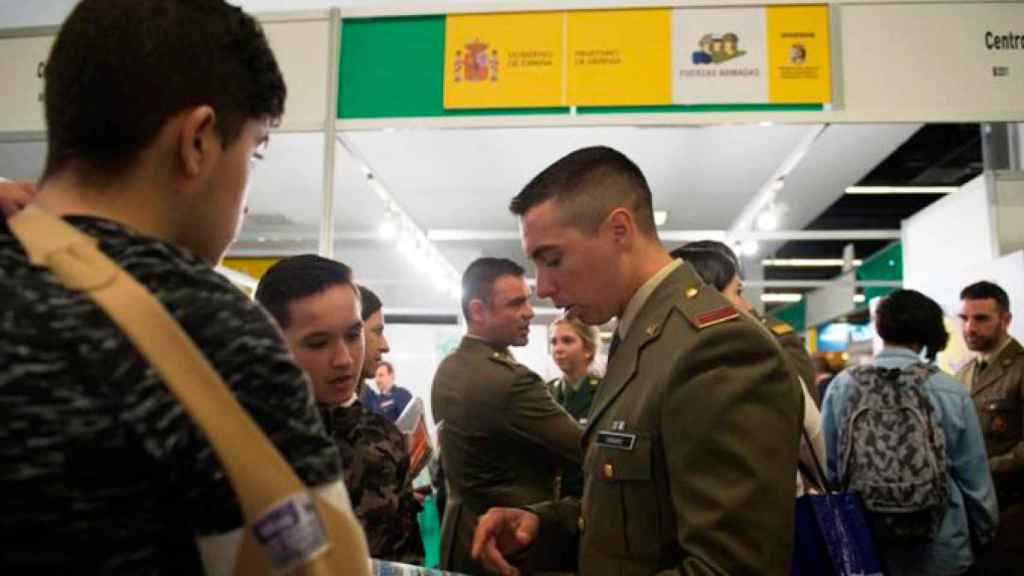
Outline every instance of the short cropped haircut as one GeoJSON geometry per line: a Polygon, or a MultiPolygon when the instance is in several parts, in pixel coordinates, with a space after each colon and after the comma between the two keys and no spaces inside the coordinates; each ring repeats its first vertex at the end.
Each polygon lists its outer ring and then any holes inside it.
{"type": "Polygon", "coordinates": [[[484,257],[473,261],[464,272],[462,279],[462,294],[461,305],[464,316],[467,321],[471,320],[469,306],[471,300],[478,299],[489,304],[492,290],[497,279],[503,276],[509,275],[522,278],[526,273],[523,267],[511,260],[502,258],[484,257]]]}
{"type": "Polygon", "coordinates": [[[266,119],[275,122],[283,113],[287,90],[281,72],[258,22],[238,8],[220,0],[82,0],[65,20],[52,48],[45,69],[45,110],[48,132],[48,150],[43,180],[73,164],[83,178],[103,181],[125,172],[171,117],[194,106],[209,105],[217,113],[215,127],[225,149],[236,141],[246,120],[266,119]]]}
{"type": "Polygon", "coordinates": [[[1010,310],[1010,303],[1008,295],[999,285],[988,281],[980,281],[966,287],[960,292],[960,300],[975,300],[994,299],[1001,311],[1006,312],[1010,310]]]}
{"type": "Polygon", "coordinates": [[[652,195],[647,181],[639,167],[622,153],[609,147],[598,146],[579,149],[558,160],[533,178],[519,194],[512,199],[509,209],[514,215],[522,217],[532,208],[553,198],[562,211],[565,221],[591,234],[596,233],[600,225],[616,207],[627,207],[633,213],[638,230],[646,236],[656,236],[656,227],[654,222],[652,195]]]}
{"type": "Polygon", "coordinates": [[[359,286],[359,289],[361,297],[361,315],[364,322],[368,320],[370,316],[382,309],[382,303],[379,297],[372,291],[365,286],[359,286]]]}
{"type": "Polygon", "coordinates": [[[289,307],[291,302],[319,294],[336,285],[350,285],[358,294],[359,290],[354,281],[351,268],[343,263],[318,256],[309,254],[296,256],[283,259],[271,266],[260,280],[255,297],[271,314],[283,330],[290,326],[289,307]]]}
{"type": "Polygon", "coordinates": [[[735,277],[740,274],[739,262],[731,248],[724,243],[712,240],[704,240],[689,243],[670,252],[673,258],[680,258],[692,265],[703,280],[712,285],[719,291],[723,291],[735,277]]]}
{"type": "Polygon", "coordinates": [[[394,375],[394,367],[389,361],[383,360],[378,363],[377,368],[378,369],[382,367],[386,368],[389,374],[394,375]]]}
{"type": "Polygon", "coordinates": [[[878,305],[875,316],[875,327],[880,338],[887,343],[922,346],[927,348],[927,358],[932,359],[948,345],[949,335],[945,328],[942,309],[936,302],[923,294],[913,290],[897,290],[885,297],[878,305]]]}

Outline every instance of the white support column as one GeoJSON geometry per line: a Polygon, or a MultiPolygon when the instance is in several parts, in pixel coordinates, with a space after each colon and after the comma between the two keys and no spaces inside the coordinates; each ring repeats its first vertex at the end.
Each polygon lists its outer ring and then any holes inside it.
{"type": "Polygon", "coordinates": [[[337,142],[336,141],[337,132],[336,111],[338,98],[341,24],[339,8],[331,8],[330,17],[328,50],[329,50],[327,71],[328,77],[328,97],[325,105],[324,134],[324,154],[322,200],[322,210],[319,240],[319,254],[326,258],[334,258],[334,226],[335,222],[334,205],[334,186],[337,142]]]}

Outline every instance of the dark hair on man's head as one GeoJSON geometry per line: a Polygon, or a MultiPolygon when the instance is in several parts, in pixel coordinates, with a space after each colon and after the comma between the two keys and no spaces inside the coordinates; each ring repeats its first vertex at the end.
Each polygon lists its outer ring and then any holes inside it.
{"type": "Polygon", "coordinates": [[[368,320],[370,316],[382,309],[382,303],[379,297],[372,291],[365,286],[360,285],[359,289],[361,297],[362,319],[364,322],[368,320]]]}
{"type": "Polygon", "coordinates": [[[383,360],[378,363],[377,368],[378,369],[382,367],[386,368],[389,374],[394,375],[394,367],[389,361],[383,360]]]}
{"type": "Polygon", "coordinates": [[[309,254],[282,259],[269,268],[260,281],[254,298],[269,311],[282,329],[287,329],[290,324],[289,307],[291,302],[321,293],[336,285],[348,285],[358,292],[358,288],[354,282],[351,268],[343,263],[318,256],[309,254]]]}
{"type": "Polygon", "coordinates": [[[1010,304],[1008,294],[997,284],[987,281],[980,281],[966,287],[960,292],[960,300],[975,300],[994,299],[1001,311],[1006,312],[1010,311],[1010,304]]]}
{"type": "Polygon", "coordinates": [[[240,9],[221,0],[82,0],[65,21],[52,48],[45,69],[45,108],[48,131],[48,148],[44,179],[74,164],[82,177],[105,180],[125,172],[171,117],[187,109],[209,104],[217,114],[215,127],[225,149],[237,139],[246,120],[277,120],[283,114],[286,90],[282,74],[259,24],[240,9]]]}
{"type": "Polygon", "coordinates": [[[927,346],[927,357],[932,361],[937,354],[945,349],[948,343],[949,335],[945,328],[942,309],[936,302],[923,294],[913,290],[897,290],[888,295],[879,303],[875,315],[875,325],[878,336],[888,344],[927,346]]]}
{"type": "Polygon", "coordinates": [[[562,211],[563,221],[591,233],[596,232],[600,225],[616,207],[626,207],[632,212],[638,231],[649,236],[655,236],[652,195],[646,179],[638,166],[622,153],[609,147],[597,146],[576,150],[552,164],[532,179],[510,203],[510,210],[514,215],[522,217],[532,208],[553,198],[562,211]]]}
{"type": "Polygon", "coordinates": [[[486,303],[490,303],[491,293],[497,279],[506,275],[521,277],[525,275],[525,271],[523,267],[511,260],[502,258],[484,257],[475,260],[468,266],[462,277],[462,296],[461,303],[463,314],[467,321],[471,320],[469,306],[471,300],[478,299],[486,303]]]}
{"type": "Polygon", "coordinates": [[[670,253],[673,258],[680,258],[692,265],[703,280],[721,291],[740,273],[739,263],[733,251],[725,243],[713,240],[704,240],[689,243],[674,250],[670,253]]]}

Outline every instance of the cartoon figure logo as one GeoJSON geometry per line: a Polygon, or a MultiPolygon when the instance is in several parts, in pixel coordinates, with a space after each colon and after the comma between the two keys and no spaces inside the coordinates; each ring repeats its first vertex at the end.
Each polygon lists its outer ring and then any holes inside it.
{"type": "Polygon", "coordinates": [[[719,64],[747,54],[738,48],[739,36],[731,32],[718,36],[711,34],[705,34],[699,41],[700,50],[692,52],[692,60],[694,65],[719,64]]]}
{"type": "Polygon", "coordinates": [[[789,57],[791,64],[798,65],[804,64],[806,62],[807,52],[806,47],[802,44],[797,43],[792,45],[789,53],[789,57]]]}
{"type": "Polygon", "coordinates": [[[488,51],[488,44],[477,39],[465,45],[465,50],[456,50],[454,64],[455,81],[460,82],[464,80],[468,82],[482,82],[486,81],[497,82],[499,69],[498,52],[495,48],[488,51]]]}

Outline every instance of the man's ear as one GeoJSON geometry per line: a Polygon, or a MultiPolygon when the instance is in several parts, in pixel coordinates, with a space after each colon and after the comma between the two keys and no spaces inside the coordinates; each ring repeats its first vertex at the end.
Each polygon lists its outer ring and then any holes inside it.
{"type": "Polygon", "coordinates": [[[198,106],[187,111],[181,122],[178,144],[180,163],[184,176],[188,178],[194,178],[206,171],[212,159],[218,157],[220,152],[220,138],[215,132],[217,117],[215,111],[209,106],[198,106]]]}
{"type": "Polygon", "coordinates": [[[470,301],[469,304],[470,319],[479,322],[483,319],[486,309],[486,304],[481,299],[475,298],[470,301]]]}
{"type": "Polygon", "coordinates": [[[613,240],[617,243],[629,244],[634,240],[635,232],[635,228],[632,215],[628,210],[623,207],[618,207],[613,210],[606,219],[604,223],[613,240]]]}

